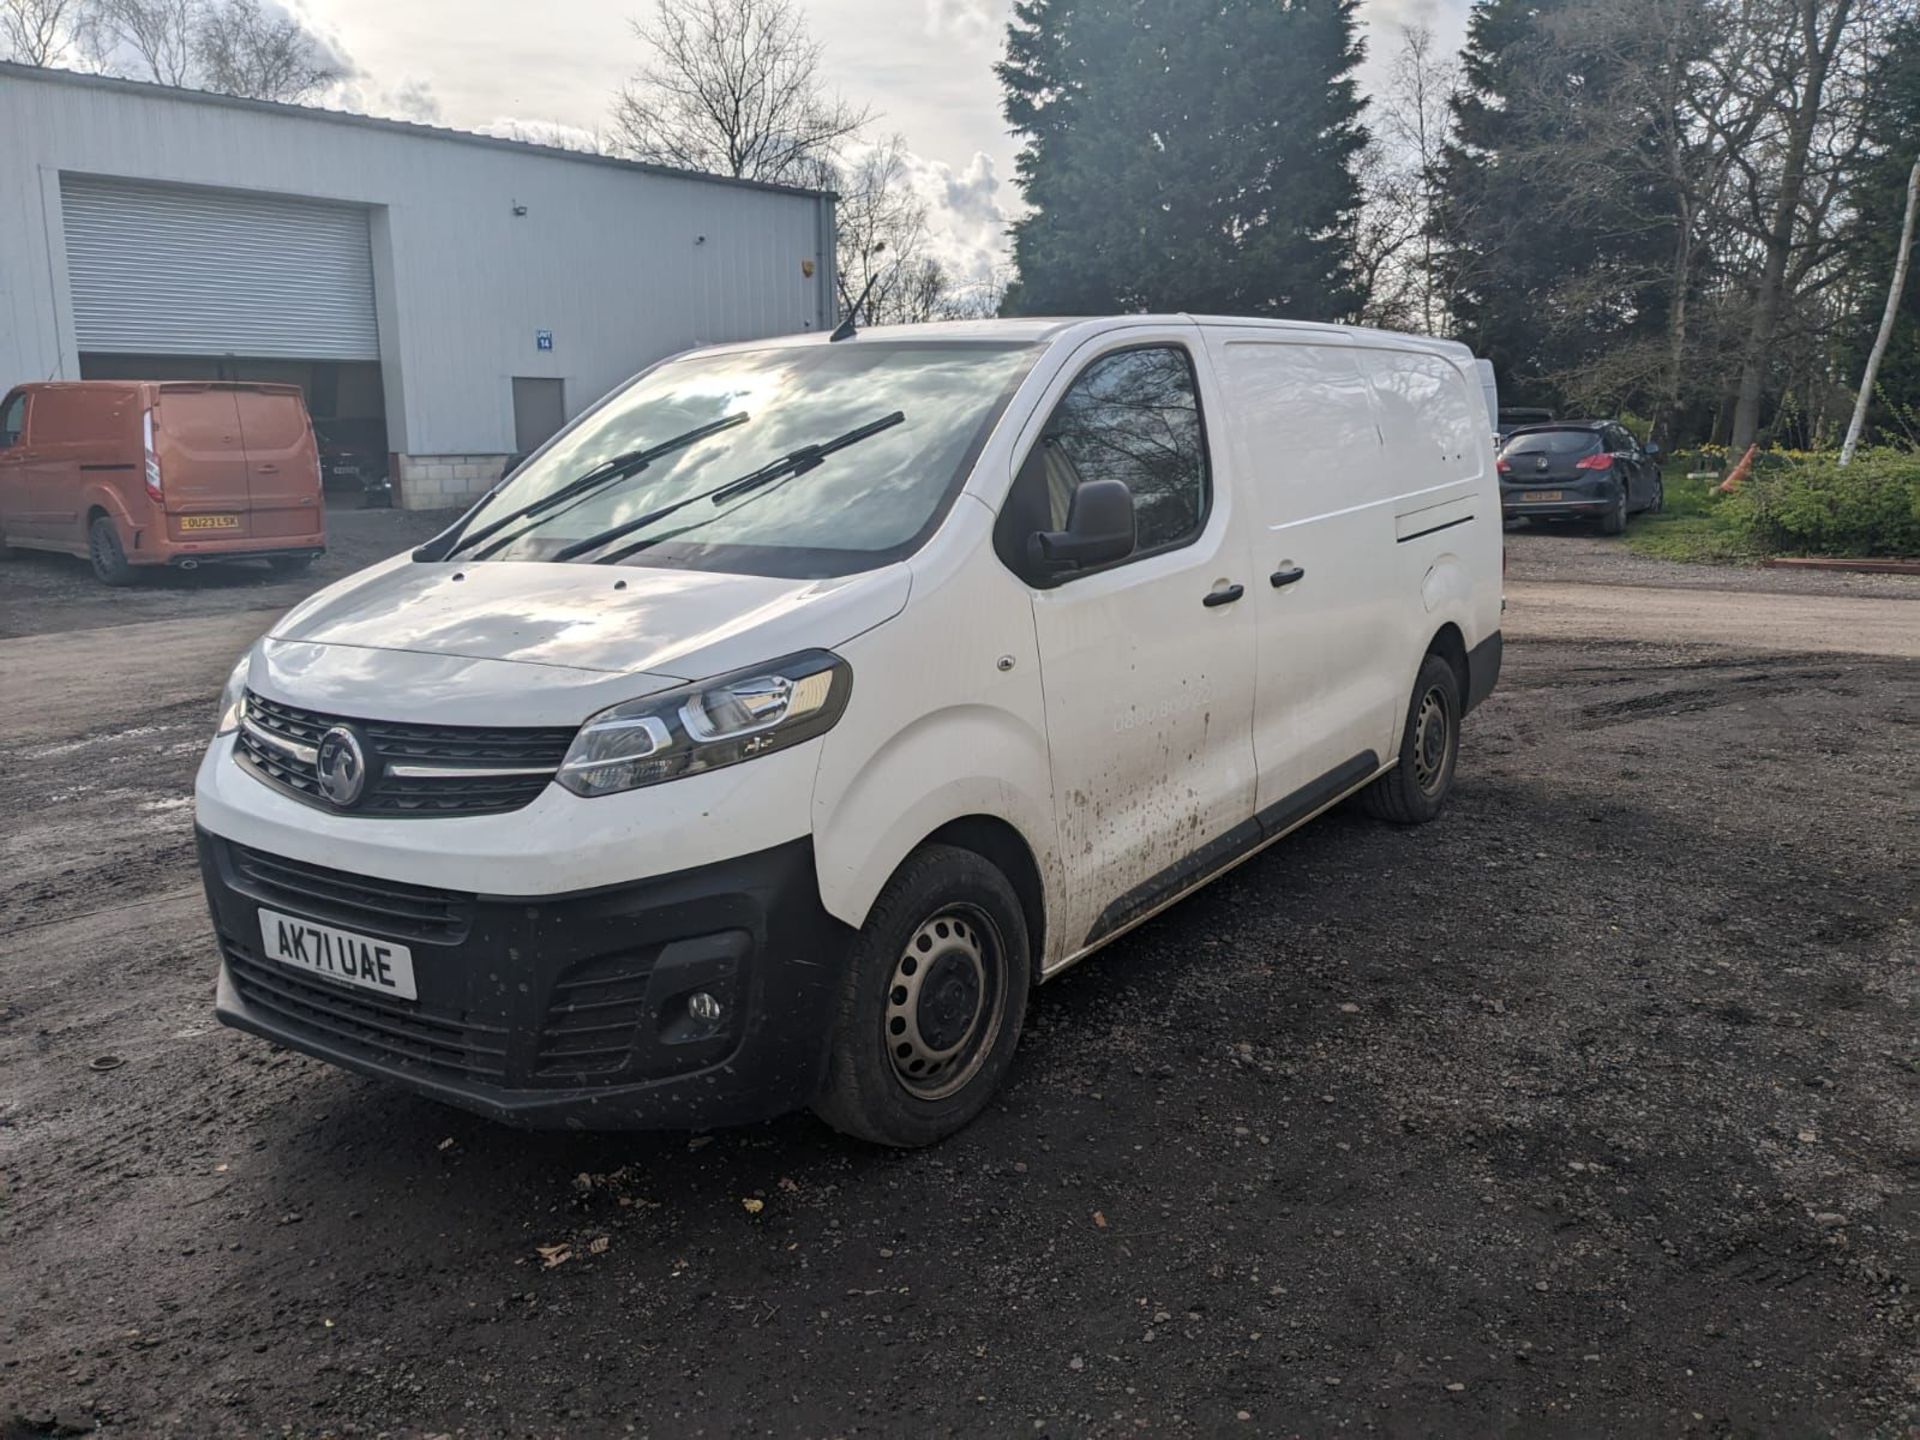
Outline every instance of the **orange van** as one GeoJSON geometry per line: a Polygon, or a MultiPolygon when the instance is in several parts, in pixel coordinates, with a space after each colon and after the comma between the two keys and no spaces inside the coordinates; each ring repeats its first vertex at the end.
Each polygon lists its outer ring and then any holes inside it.
{"type": "Polygon", "coordinates": [[[216,561],[263,558],[279,569],[300,570],[325,551],[325,525],[317,445],[299,387],[274,383],[111,381],[30,383],[12,390],[0,405],[0,545],[58,551],[88,558],[104,584],[127,585],[140,567],[170,565],[188,568],[216,561]]]}

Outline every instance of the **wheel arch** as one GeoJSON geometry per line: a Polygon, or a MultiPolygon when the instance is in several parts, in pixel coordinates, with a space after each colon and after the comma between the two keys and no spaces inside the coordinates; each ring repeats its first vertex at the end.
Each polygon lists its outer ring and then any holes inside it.
{"type": "Polygon", "coordinates": [[[1430,641],[1423,655],[1437,655],[1446,660],[1455,675],[1463,703],[1471,690],[1471,668],[1468,650],[1463,633],[1456,623],[1450,620],[1441,625],[1430,641]]]}
{"type": "Polygon", "coordinates": [[[1017,828],[1002,818],[986,814],[971,814],[950,820],[922,839],[908,855],[928,844],[945,844],[977,854],[1005,875],[1019,899],[1029,934],[1029,951],[1035,962],[1032,967],[1033,980],[1037,983],[1042,969],[1037,961],[1046,953],[1046,918],[1045,887],[1038,861],[1029,843],[1017,828]]]}

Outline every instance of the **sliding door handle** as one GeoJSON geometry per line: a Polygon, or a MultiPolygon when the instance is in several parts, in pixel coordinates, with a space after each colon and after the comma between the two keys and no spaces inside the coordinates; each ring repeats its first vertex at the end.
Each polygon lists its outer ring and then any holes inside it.
{"type": "Polygon", "coordinates": [[[1277,570],[1270,575],[1271,585],[1275,588],[1282,588],[1303,579],[1306,572],[1303,567],[1294,566],[1277,570]]]}
{"type": "Polygon", "coordinates": [[[1213,591],[1203,597],[1203,605],[1212,608],[1228,604],[1242,598],[1245,586],[1233,584],[1213,591]]]}

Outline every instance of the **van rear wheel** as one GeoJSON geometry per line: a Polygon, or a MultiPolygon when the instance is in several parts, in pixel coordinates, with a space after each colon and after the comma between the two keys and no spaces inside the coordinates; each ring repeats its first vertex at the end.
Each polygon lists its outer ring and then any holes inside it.
{"type": "Polygon", "coordinates": [[[963,1128],[984,1108],[1003,1081],[1018,1041],[1032,972],[1025,916],[1012,886],[997,868],[970,850],[930,844],[911,855],[886,885],[851,949],[824,1084],[812,1107],[833,1128],[871,1142],[900,1147],[928,1146],[963,1128]]]}
{"type": "Polygon", "coordinates": [[[96,577],[107,586],[120,587],[132,584],[135,578],[133,569],[128,563],[114,523],[109,517],[103,515],[95,518],[89,527],[88,536],[89,558],[96,577]]]}
{"type": "Polygon", "coordinates": [[[1400,824],[1423,823],[1437,817],[1450,791],[1457,763],[1461,701],[1459,681],[1451,665],[1439,655],[1428,654],[1423,661],[1411,696],[1396,766],[1361,793],[1362,805],[1371,816],[1400,824]]]}

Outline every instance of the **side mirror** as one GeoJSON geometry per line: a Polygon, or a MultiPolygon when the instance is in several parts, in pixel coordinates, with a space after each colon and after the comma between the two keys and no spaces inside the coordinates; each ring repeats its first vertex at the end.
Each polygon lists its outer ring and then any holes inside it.
{"type": "Polygon", "coordinates": [[[1662,447],[1656,442],[1649,440],[1643,447],[1644,454],[1650,458],[1657,458],[1662,452],[1662,447]]]}
{"type": "Polygon", "coordinates": [[[1083,481],[1074,490],[1064,531],[1033,533],[1028,544],[1029,558],[1037,570],[1052,573],[1088,568],[1123,559],[1132,553],[1137,542],[1132,494],[1125,482],[1115,479],[1083,481]]]}

